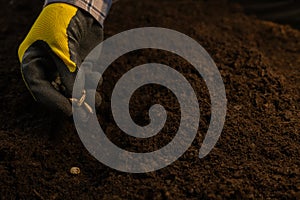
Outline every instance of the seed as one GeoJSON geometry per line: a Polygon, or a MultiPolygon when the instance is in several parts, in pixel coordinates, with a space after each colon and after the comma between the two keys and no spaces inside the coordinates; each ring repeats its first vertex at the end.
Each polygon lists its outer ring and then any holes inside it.
{"type": "Polygon", "coordinates": [[[70,170],[70,172],[71,174],[76,175],[80,174],[80,168],[76,167],[72,167],[70,170]]]}

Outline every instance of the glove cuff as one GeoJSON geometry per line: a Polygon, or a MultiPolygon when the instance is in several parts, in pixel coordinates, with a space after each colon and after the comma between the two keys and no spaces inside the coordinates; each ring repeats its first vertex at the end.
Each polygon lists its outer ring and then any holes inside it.
{"type": "Polygon", "coordinates": [[[44,8],[32,27],[30,31],[25,39],[20,46],[18,52],[19,59],[22,64],[23,57],[27,49],[35,42],[40,40],[45,42],[49,45],[52,50],[68,67],[70,71],[74,72],[76,68],[76,63],[71,60],[71,56],[69,50],[68,38],[67,31],[68,26],[71,20],[76,14],[78,8],[67,4],[62,3],[52,4],[44,8]]]}
{"type": "Polygon", "coordinates": [[[44,6],[45,6],[52,3],[56,3],[58,2],[70,4],[77,7],[82,9],[89,13],[99,22],[103,29],[103,27],[104,21],[110,9],[112,2],[112,0],[94,0],[90,1],[78,0],[45,0],[45,2],[44,6]]]}

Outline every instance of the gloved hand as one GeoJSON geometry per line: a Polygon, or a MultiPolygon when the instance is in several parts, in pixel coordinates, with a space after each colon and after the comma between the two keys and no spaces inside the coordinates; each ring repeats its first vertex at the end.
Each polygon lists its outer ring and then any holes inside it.
{"type": "MultiPolygon", "coordinates": [[[[27,36],[20,46],[18,54],[21,65],[21,70],[23,78],[27,87],[36,101],[41,103],[54,111],[61,111],[68,116],[72,116],[72,108],[71,101],[76,104],[75,108],[82,110],[84,116],[88,117],[88,112],[93,112],[88,109],[89,103],[89,99],[94,98],[89,96],[90,91],[83,89],[82,94],[77,94],[79,95],[71,100],[74,81],[79,68],[82,62],[89,52],[98,44],[103,40],[103,33],[101,25],[89,14],[82,10],[70,5],[62,3],[53,3],[44,8],[35,22],[27,36]]],[[[86,82],[92,82],[91,77],[98,76],[97,72],[93,72],[93,68],[89,67],[85,77],[81,79],[86,82]]],[[[100,94],[96,92],[95,100],[96,106],[100,104],[101,100],[100,94]]]]}

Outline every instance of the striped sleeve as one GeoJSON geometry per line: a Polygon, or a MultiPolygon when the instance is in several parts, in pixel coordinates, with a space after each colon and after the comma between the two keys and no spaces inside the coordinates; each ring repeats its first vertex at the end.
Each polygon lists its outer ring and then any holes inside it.
{"type": "Polygon", "coordinates": [[[90,13],[101,25],[103,28],[103,24],[106,17],[108,13],[112,3],[112,0],[45,0],[44,6],[48,5],[48,4],[57,2],[66,3],[70,4],[83,9],[84,10],[90,13]]]}

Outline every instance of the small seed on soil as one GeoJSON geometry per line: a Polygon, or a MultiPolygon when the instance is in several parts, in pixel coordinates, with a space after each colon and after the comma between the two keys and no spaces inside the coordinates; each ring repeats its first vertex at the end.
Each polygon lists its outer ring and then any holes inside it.
{"type": "Polygon", "coordinates": [[[72,167],[70,170],[70,172],[71,174],[76,175],[80,174],[80,168],[76,167],[72,167]]]}

